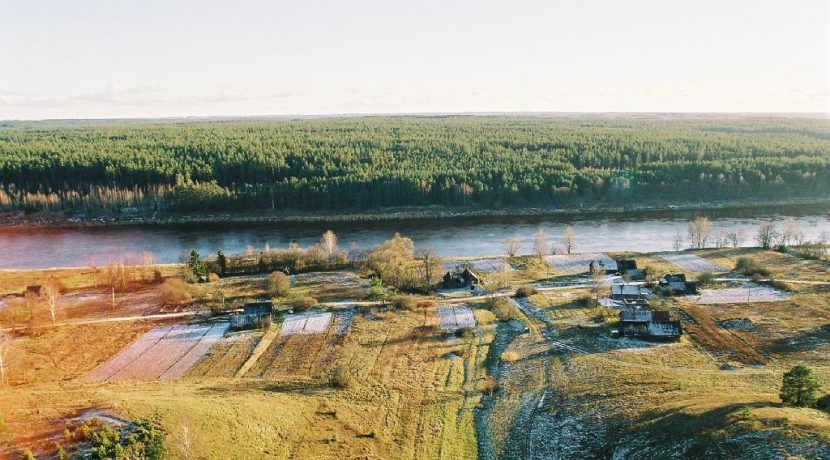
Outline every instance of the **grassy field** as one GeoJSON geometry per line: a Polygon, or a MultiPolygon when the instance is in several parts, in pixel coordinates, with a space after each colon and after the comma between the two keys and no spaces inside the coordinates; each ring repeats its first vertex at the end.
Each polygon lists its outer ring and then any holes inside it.
{"type": "MultiPolygon", "coordinates": [[[[7,384],[0,387],[0,457],[16,458],[24,447],[41,454],[54,451],[68,421],[92,410],[130,420],[150,415],[158,416],[166,433],[169,458],[184,458],[178,439],[186,426],[197,436],[190,458],[300,458],[566,458],[609,457],[775,458],[784,457],[821,458],[830,454],[830,414],[821,410],[785,407],[777,397],[783,372],[798,363],[810,364],[822,386],[821,395],[830,393],[830,289],[820,284],[796,285],[785,301],[700,305],[691,297],[672,297],[653,302],[681,319],[685,334],[677,343],[659,343],[610,336],[619,310],[593,305],[591,288],[559,286],[507,304],[510,321],[498,321],[490,308],[495,299],[447,300],[433,307],[401,311],[380,306],[317,305],[311,312],[331,313],[331,321],[312,333],[282,333],[288,309],[280,307],[271,330],[229,332],[178,381],[83,383],[79,379],[114,356],[155,326],[205,321],[197,317],[41,327],[4,334],[7,384]],[[458,331],[440,330],[439,308],[450,303],[472,307],[476,327],[458,331]]],[[[772,251],[722,249],[693,252],[731,269],[739,257],[750,257],[780,280],[827,281],[827,270],[819,263],[772,251]]],[[[159,312],[156,283],[124,292],[114,308],[104,299],[89,297],[64,311],[64,320],[159,312]]],[[[360,300],[366,295],[368,283],[350,272],[310,274],[295,283],[292,296],[319,295],[322,301],[360,300]]],[[[231,307],[265,293],[265,278],[260,276],[225,279],[199,288],[208,291],[219,289],[231,307]]],[[[585,286],[585,277],[542,274],[531,258],[515,258],[508,282],[513,287],[551,276],[557,282],[585,286]]],[[[678,269],[655,254],[627,254],[657,275],[678,269]]],[[[63,296],[101,293],[79,269],[63,296]]],[[[10,293],[43,275],[3,273],[10,293]]]]}

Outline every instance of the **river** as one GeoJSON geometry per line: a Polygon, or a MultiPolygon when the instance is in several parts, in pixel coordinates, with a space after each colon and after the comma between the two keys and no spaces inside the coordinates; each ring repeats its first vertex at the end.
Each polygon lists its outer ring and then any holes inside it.
{"type": "Polygon", "coordinates": [[[145,251],[153,253],[156,263],[178,262],[185,251],[195,249],[204,255],[213,254],[220,248],[229,254],[243,252],[248,244],[260,250],[267,244],[272,248],[283,247],[294,241],[303,246],[317,243],[325,230],[330,228],[338,235],[340,248],[347,249],[353,241],[360,248],[370,248],[398,232],[413,239],[416,247],[431,247],[443,256],[477,256],[503,254],[501,241],[512,235],[522,239],[524,253],[531,252],[533,236],[540,229],[549,235],[552,246],[562,246],[565,225],[572,224],[576,233],[575,252],[609,251],[639,251],[643,252],[672,250],[676,233],[685,238],[689,221],[700,215],[706,215],[712,221],[715,231],[743,229],[748,234],[744,245],[754,245],[753,236],[761,221],[771,220],[779,225],[792,216],[807,239],[817,239],[822,232],[830,233],[830,205],[701,211],[670,211],[628,214],[606,214],[521,218],[517,217],[433,219],[360,223],[295,223],[256,225],[231,224],[187,226],[157,226],[32,229],[0,230],[0,268],[44,268],[88,265],[93,262],[99,266],[128,255],[136,257],[145,251]]]}

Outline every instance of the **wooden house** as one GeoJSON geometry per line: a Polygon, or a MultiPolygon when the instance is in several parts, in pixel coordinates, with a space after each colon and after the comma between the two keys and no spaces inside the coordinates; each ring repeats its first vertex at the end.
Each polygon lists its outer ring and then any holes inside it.
{"type": "Polygon", "coordinates": [[[620,314],[620,333],[624,336],[661,340],[678,340],[682,332],[680,321],[672,320],[668,311],[658,311],[642,308],[634,308],[623,310],[620,314]]]}
{"type": "Polygon", "coordinates": [[[477,275],[468,268],[463,269],[460,273],[454,274],[448,271],[444,276],[442,280],[442,286],[444,289],[465,288],[474,288],[481,282],[477,275]]]}
{"type": "Polygon", "coordinates": [[[605,260],[590,260],[588,268],[588,273],[594,273],[595,268],[599,268],[600,271],[606,274],[616,274],[618,271],[617,263],[613,260],[609,261],[605,260]]]}
{"type": "Polygon", "coordinates": [[[617,265],[619,274],[633,280],[644,280],[647,274],[646,270],[642,269],[638,269],[637,265],[636,260],[632,259],[616,259],[615,261],[617,265]]]}

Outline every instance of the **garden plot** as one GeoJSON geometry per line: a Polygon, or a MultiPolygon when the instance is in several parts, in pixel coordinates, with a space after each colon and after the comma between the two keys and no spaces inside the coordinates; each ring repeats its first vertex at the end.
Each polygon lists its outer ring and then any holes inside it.
{"type": "Polygon", "coordinates": [[[172,380],[182,378],[191,367],[208,353],[211,348],[217,344],[219,340],[223,337],[229,326],[228,322],[213,325],[202,338],[183,356],[173,365],[164,372],[160,377],[161,380],[172,380]]]}
{"type": "Polygon", "coordinates": [[[476,259],[470,260],[448,261],[443,263],[444,269],[447,271],[457,271],[463,267],[470,267],[471,270],[475,272],[488,273],[493,273],[501,271],[503,267],[508,271],[513,271],[512,266],[503,258],[497,258],[493,259],[476,259]]]}
{"type": "Polygon", "coordinates": [[[288,315],[282,323],[282,327],[279,335],[284,336],[298,334],[312,334],[325,332],[332,320],[332,313],[327,312],[321,313],[306,313],[302,314],[288,315]]]}
{"type": "Polygon", "coordinates": [[[723,304],[744,303],[767,302],[776,302],[788,300],[789,295],[785,292],[772,287],[748,283],[740,287],[719,289],[703,290],[697,300],[697,304],[723,304]]]}
{"type": "Polygon", "coordinates": [[[605,254],[599,253],[586,253],[582,254],[552,255],[543,257],[551,267],[557,272],[561,274],[579,274],[588,272],[591,261],[601,262],[605,270],[617,271],[617,266],[616,262],[605,254]]]}
{"type": "Polygon", "coordinates": [[[712,261],[693,254],[681,253],[665,253],[660,255],[661,258],[679,267],[684,270],[695,272],[728,272],[729,270],[722,266],[712,261]]]}
{"type": "Polygon", "coordinates": [[[472,328],[476,326],[474,314],[469,307],[455,305],[438,307],[440,327],[443,330],[451,331],[464,328],[472,328]]]}
{"type": "Polygon", "coordinates": [[[180,325],[155,328],[147,333],[117,356],[87,375],[85,381],[153,380],[160,379],[168,380],[180,378],[215,345],[224,334],[228,327],[227,323],[212,325],[180,325]]]}
{"type": "Polygon", "coordinates": [[[365,298],[371,285],[369,280],[361,278],[355,273],[351,271],[333,271],[331,272],[318,272],[298,274],[292,276],[294,286],[300,291],[306,291],[319,301],[338,301],[350,299],[361,299],[365,298]]]}
{"type": "Polygon", "coordinates": [[[345,335],[348,331],[351,325],[351,323],[354,317],[354,310],[340,310],[335,313],[331,332],[332,334],[340,336],[341,335],[345,335]]]}

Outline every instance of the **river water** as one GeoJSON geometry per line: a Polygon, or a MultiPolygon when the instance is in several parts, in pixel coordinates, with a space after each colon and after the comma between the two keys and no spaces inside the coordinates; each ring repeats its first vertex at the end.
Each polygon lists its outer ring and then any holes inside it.
{"type": "Polygon", "coordinates": [[[179,261],[183,253],[195,249],[204,255],[213,254],[221,247],[227,254],[244,252],[248,244],[260,251],[267,243],[271,248],[284,247],[293,241],[304,246],[317,243],[325,230],[330,228],[338,235],[340,248],[347,249],[353,241],[359,248],[370,248],[398,232],[413,239],[416,247],[431,247],[443,256],[475,256],[503,254],[502,242],[508,235],[522,239],[524,253],[530,253],[534,234],[540,229],[547,233],[553,246],[562,246],[565,225],[572,224],[576,232],[575,252],[609,251],[657,251],[673,249],[676,234],[686,235],[689,221],[702,214],[709,217],[716,231],[744,229],[748,236],[745,245],[754,245],[753,236],[759,224],[766,219],[780,224],[789,217],[794,218],[807,239],[817,239],[822,232],[830,233],[830,205],[813,206],[695,211],[671,211],[628,214],[606,214],[525,218],[513,217],[483,218],[425,219],[408,221],[326,224],[322,223],[245,225],[237,224],[182,226],[158,226],[17,230],[0,230],[0,268],[41,268],[90,265],[92,259],[99,266],[129,255],[136,257],[146,251],[153,253],[156,262],[166,263],[179,261]]]}

